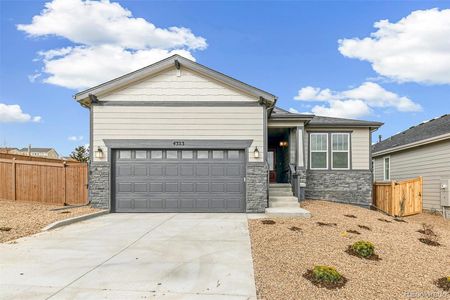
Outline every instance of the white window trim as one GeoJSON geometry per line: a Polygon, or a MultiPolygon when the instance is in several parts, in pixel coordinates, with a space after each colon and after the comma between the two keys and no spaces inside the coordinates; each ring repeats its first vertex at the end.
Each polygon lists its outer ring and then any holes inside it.
{"type": "Polygon", "coordinates": [[[337,132],[335,133],[331,133],[331,169],[334,170],[350,170],[350,135],[349,133],[345,133],[337,132]],[[333,153],[335,152],[347,152],[348,161],[347,159],[348,164],[347,168],[337,168],[333,167],[333,153]],[[338,134],[341,135],[347,135],[348,143],[348,149],[344,151],[345,150],[333,150],[333,136],[338,134]]]}
{"type": "Polygon", "coordinates": [[[390,156],[387,156],[383,157],[383,180],[386,181],[390,181],[391,179],[391,158],[390,156]],[[386,178],[386,167],[385,160],[388,159],[389,159],[389,178],[386,178]]]}
{"type": "Polygon", "coordinates": [[[329,165],[328,158],[329,154],[328,153],[329,149],[328,133],[314,132],[316,133],[310,133],[309,140],[309,154],[310,160],[309,158],[310,168],[312,170],[328,170],[329,165]],[[324,168],[314,168],[312,165],[312,153],[314,152],[322,152],[326,153],[326,167],[324,168]],[[325,135],[326,137],[326,143],[327,149],[325,150],[315,150],[313,151],[311,146],[312,144],[312,138],[310,138],[314,135],[325,135]]]}

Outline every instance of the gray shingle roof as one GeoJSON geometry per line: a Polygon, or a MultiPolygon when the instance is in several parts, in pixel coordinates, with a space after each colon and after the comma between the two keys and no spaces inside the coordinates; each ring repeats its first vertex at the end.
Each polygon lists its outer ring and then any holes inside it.
{"type": "MultiPolygon", "coordinates": [[[[54,148],[31,148],[31,152],[48,152],[54,148]]],[[[28,148],[23,148],[18,151],[25,152],[23,151],[28,151],[28,148]]]]}
{"type": "Polygon", "coordinates": [[[384,124],[380,122],[369,121],[350,119],[338,118],[318,116],[311,114],[304,114],[292,113],[281,108],[275,107],[271,115],[270,119],[310,119],[308,126],[322,127],[333,126],[347,126],[370,127],[379,127],[384,124]]]}
{"type": "Polygon", "coordinates": [[[373,127],[379,127],[383,125],[383,123],[381,122],[370,121],[351,119],[340,118],[328,117],[318,116],[314,116],[314,118],[307,124],[310,126],[318,126],[325,127],[329,125],[350,126],[373,127]]]}
{"type": "Polygon", "coordinates": [[[372,149],[374,154],[378,152],[405,145],[431,138],[450,133],[450,113],[442,116],[409,128],[406,130],[380,142],[374,145],[372,149]]]}

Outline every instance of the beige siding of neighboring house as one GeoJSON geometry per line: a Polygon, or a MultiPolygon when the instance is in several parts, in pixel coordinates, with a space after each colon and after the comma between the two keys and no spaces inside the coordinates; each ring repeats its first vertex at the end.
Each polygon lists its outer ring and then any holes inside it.
{"type": "Polygon", "coordinates": [[[245,94],[219,82],[205,77],[193,71],[183,68],[181,70],[180,76],[177,76],[177,70],[172,68],[163,72],[121,88],[105,95],[98,95],[99,100],[104,101],[256,101],[256,97],[245,94]]]}
{"type": "Polygon", "coordinates": [[[93,150],[100,146],[106,152],[103,139],[168,139],[237,140],[254,140],[249,150],[249,161],[262,161],[262,154],[257,160],[253,156],[253,152],[256,146],[263,154],[264,116],[264,108],[256,104],[259,99],[236,91],[213,80],[202,76],[186,69],[181,69],[181,76],[178,77],[175,69],[171,69],[156,76],[103,96],[99,96],[99,101],[241,101],[253,101],[255,106],[230,106],[151,106],[144,105],[138,106],[93,106],[93,150]]]}
{"type": "MultiPolygon", "coordinates": [[[[341,128],[337,127],[335,128],[310,128],[306,127],[306,132],[351,132],[351,161],[353,170],[369,170],[371,161],[370,160],[370,132],[369,128],[341,128]]],[[[305,153],[309,159],[308,151],[309,147],[308,133],[305,136],[305,153]]],[[[310,164],[307,160],[306,165],[310,164]]]]}
{"type": "Polygon", "coordinates": [[[422,176],[423,178],[423,208],[430,210],[435,209],[440,210],[440,179],[450,179],[450,140],[447,140],[405,150],[374,158],[375,162],[374,173],[375,180],[379,181],[383,181],[383,157],[390,156],[390,176],[392,180],[400,180],[422,176]]]}

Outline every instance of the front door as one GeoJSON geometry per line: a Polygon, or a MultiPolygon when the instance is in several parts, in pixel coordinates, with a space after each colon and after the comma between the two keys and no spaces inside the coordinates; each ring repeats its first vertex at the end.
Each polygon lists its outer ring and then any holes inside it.
{"type": "Polygon", "coordinates": [[[277,176],[276,171],[276,154],[275,150],[269,150],[268,152],[268,156],[269,174],[269,182],[271,183],[275,183],[276,181],[277,176]]]}

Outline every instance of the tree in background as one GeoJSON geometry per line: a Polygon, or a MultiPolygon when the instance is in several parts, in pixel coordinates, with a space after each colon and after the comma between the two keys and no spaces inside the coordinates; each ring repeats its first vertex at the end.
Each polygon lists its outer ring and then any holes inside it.
{"type": "Polygon", "coordinates": [[[75,149],[70,155],[70,157],[80,162],[88,162],[89,158],[89,150],[87,147],[83,146],[79,146],[75,148],[75,149]]]}

